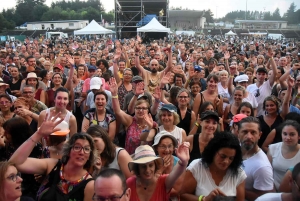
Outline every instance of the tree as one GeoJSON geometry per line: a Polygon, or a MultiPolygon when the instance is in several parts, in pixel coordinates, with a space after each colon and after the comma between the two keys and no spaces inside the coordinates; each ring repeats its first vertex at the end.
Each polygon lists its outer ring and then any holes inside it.
{"type": "Polygon", "coordinates": [[[295,10],[296,9],[296,5],[293,3],[292,2],[289,8],[285,14],[284,13],[284,17],[288,22],[290,24],[297,24],[295,23],[299,22],[299,18],[297,18],[295,10]]]}
{"type": "Polygon", "coordinates": [[[213,17],[214,15],[210,9],[209,9],[205,11],[204,12],[204,17],[206,18],[206,22],[209,23],[213,23],[214,21],[213,17]]]}
{"type": "Polygon", "coordinates": [[[38,5],[45,5],[45,0],[17,0],[16,11],[20,16],[20,17],[16,23],[18,25],[22,24],[25,22],[29,22],[34,20],[35,19],[34,12],[32,12],[34,7],[38,5]]]}
{"type": "Polygon", "coordinates": [[[264,20],[272,20],[271,12],[269,11],[267,12],[265,12],[264,15],[264,20]]]}
{"type": "Polygon", "coordinates": [[[277,9],[273,12],[272,17],[273,20],[281,20],[281,16],[280,13],[279,8],[275,8],[277,9]]]}

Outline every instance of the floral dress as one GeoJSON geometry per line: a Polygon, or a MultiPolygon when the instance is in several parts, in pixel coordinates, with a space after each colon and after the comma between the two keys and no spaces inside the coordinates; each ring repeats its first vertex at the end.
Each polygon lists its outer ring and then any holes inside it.
{"type": "Polygon", "coordinates": [[[106,109],[106,112],[105,117],[103,121],[100,121],[97,119],[96,110],[95,108],[90,108],[92,109],[87,110],[84,116],[89,120],[90,125],[98,125],[105,129],[108,133],[109,128],[109,124],[114,121],[116,120],[115,116],[110,110],[106,109]]]}

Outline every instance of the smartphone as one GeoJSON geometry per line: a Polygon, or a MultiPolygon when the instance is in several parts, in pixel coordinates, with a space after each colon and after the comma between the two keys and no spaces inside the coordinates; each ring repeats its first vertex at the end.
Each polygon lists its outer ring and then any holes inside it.
{"type": "Polygon", "coordinates": [[[216,196],[213,201],[235,201],[236,197],[237,196],[216,196]]]}

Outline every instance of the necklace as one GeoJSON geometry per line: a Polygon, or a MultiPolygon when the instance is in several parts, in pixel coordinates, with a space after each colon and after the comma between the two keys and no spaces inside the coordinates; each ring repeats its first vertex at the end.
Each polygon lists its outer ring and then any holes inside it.
{"type": "Polygon", "coordinates": [[[141,180],[139,179],[138,178],[138,182],[141,187],[145,190],[147,190],[147,189],[149,185],[148,183],[146,186],[142,184],[141,180]]]}

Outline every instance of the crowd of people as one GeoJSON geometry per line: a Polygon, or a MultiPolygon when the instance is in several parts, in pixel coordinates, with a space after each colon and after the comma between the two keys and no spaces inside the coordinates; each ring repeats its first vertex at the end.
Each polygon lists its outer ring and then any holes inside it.
{"type": "Polygon", "coordinates": [[[216,201],[220,200],[253,201],[295,201],[300,199],[300,43],[269,40],[258,38],[239,38],[211,39],[186,36],[176,36],[144,43],[138,35],[135,39],[113,40],[107,38],[54,40],[41,38],[31,40],[27,37],[24,42],[6,42],[1,49],[0,58],[0,200],[7,201],[55,200],[60,201],[70,200],[83,201],[97,200],[126,201],[216,201]]]}

